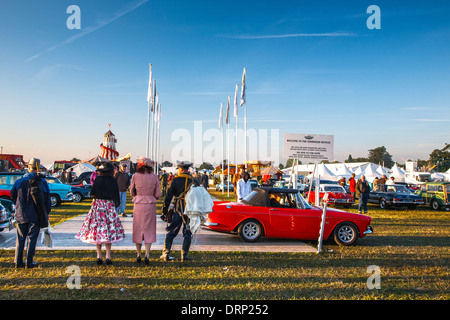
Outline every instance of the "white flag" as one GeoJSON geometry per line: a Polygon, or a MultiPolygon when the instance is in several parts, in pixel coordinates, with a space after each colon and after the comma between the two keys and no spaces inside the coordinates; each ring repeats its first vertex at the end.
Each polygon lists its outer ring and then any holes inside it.
{"type": "Polygon", "coordinates": [[[238,117],[238,86],[240,85],[236,84],[234,99],[234,117],[238,117]]]}
{"type": "Polygon", "coordinates": [[[221,103],[220,109],[219,124],[219,128],[223,127],[222,126],[223,120],[223,103],[221,103]]]}
{"type": "Polygon", "coordinates": [[[246,79],[246,68],[244,68],[243,71],[242,81],[241,88],[241,98],[240,105],[242,106],[246,101],[246,83],[245,85],[246,79]]]}
{"type": "Polygon", "coordinates": [[[149,78],[148,91],[147,100],[150,104],[152,101],[152,66],[150,63],[149,68],[149,78]]]}
{"type": "Polygon", "coordinates": [[[230,123],[229,122],[229,112],[230,100],[230,96],[228,96],[228,100],[226,114],[226,124],[230,123]]]}

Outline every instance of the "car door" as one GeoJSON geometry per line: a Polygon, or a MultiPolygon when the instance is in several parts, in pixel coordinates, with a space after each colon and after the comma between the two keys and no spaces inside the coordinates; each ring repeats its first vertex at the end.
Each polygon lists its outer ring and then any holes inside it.
{"type": "Polygon", "coordinates": [[[276,236],[287,238],[309,239],[313,239],[318,236],[320,226],[322,211],[320,208],[312,207],[313,208],[304,209],[299,206],[291,207],[273,207],[268,207],[271,225],[271,228],[276,236]]]}

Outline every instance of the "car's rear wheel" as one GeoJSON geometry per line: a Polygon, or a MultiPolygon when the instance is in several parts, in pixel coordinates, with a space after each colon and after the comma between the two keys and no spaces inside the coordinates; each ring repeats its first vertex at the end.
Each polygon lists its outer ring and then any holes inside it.
{"type": "Polygon", "coordinates": [[[431,203],[431,208],[434,210],[439,210],[440,208],[439,204],[437,200],[433,200],[431,203]]]}
{"type": "Polygon", "coordinates": [[[334,230],[334,239],[337,244],[341,246],[348,246],[352,245],[356,243],[359,237],[358,228],[353,223],[349,222],[341,222],[334,230]]]}
{"type": "Polygon", "coordinates": [[[254,242],[258,241],[263,234],[263,228],[260,222],[254,219],[249,219],[241,223],[238,229],[238,234],[241,239],[242,240],[246,242],[254,242]]]}
{"type": "Polygon", "coordinates": [[[388,209],[389,207],[385,199],[383,198],[381,199],[380,200],[380,208],[383,209],[388,209]]]}
{"type": "Polygon", "coordinates": [[[56,207],[60,205],[61,204],[61,200],[59,196],[56,194],[50,194],[51,207],[56,207]]]}

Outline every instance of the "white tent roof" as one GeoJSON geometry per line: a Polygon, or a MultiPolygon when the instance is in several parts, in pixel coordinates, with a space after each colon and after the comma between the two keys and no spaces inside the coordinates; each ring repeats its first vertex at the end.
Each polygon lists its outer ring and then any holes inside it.
{"type": "Polygon", "coordinates": [[[389,174],[387,169],[381,165],[380,164],[376,170],[380,175],[380,176],[385,175],[388,177],[389,177],[389,174]]]}
{"type": "MultiPolygon", "coordinates": [[[[323,164],[319,164],[317,171],[320,177],[320,179],[326,180],[330,180],[335,181],[339,180],[339,177],[332,172],[326,165],[322,163],[323,164]]],[[[314,174],[310,174],[309,176],[308,174],[308,179],[311,179],[313,175],[314,174]]]]}
{"type": "Polygon", "coordinates": [[[405,182],[405,172],[399,167],[398,167],[396,163],[391,169],[392,171],[390,175],[390,176],[395,178],[393,179],[397,182],[405,182]]]}
{"type": "Polygon", "coordinates": [[[353,172],[344,164],[340,165],[342,166],[336,167],[335,175],[341,178],[343,177],[348,178],[346,177],[351,177],[353,172]]]}
{"type": "Polygon", "coordinates": [[[376,177],[380,178],[380,173],[376,171],[375,165],[371,164],[369,165],[368,165],[364,171],[363,175],[364,175],[367,181],[372,182],[373,182],[376,177]]]}
{"type": "Polygon", "coordinates": [[[94,172],[96,169],[96,167],[89,163],[79,163],[75,165],[71,167],[71,168],[76,175],[77,176],[78,176],[85,172],[94,172]]]}

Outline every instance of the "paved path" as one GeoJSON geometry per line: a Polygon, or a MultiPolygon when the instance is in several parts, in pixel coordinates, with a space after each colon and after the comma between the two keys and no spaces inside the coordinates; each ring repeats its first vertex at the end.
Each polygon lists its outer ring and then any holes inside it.
{"type": "MultiPolygon", "coordinates": [[[[193,237],[191,247],[191,251],[240,251],[263,252],[316,252],[317,249],[297,240],[262,238],[258,243],[245,243],[236,235],[219,233],[204,229],[200,229],[193,237]]],[[[75,238],[87,214],[86,213],[59,224],[52,228],[53,250],[95,250],[95,245],[83,243],[75,238]]],[[[132,232],[132,216],[120,217],[125,231],[125,239],[112,245],[113,249],[118,250],[135,250],[135,245],[131,242],[132,232]]],[[[0,248],[10,250],[15,250],[15,242],[16,230],[0,232],[0,248]]],[[[157,217],[157,242],[152,245],[152,250],[162,250],[166,232],[165,228],[167,224],[157,217]]],[[[181,250],[181,245],[183,238],[180,230],[179,235],[175,238],[173,250],[177,251],[181,250]]],[[[41,238],[38,238],[37,250],[42,249],[50,249],[41,244],[41,238]]]]}

